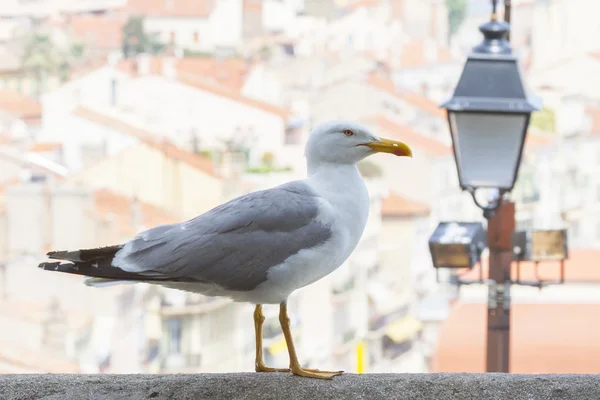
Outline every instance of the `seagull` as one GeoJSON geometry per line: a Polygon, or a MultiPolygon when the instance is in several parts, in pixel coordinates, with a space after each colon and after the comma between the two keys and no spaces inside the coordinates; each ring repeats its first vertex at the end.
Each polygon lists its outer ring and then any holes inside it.
{"type": "Polygon", "coordinates": [[[361,238],[369,213],[369,193],[356,165],[359,161],[375,153],[412,157],[411,149],[405,143],[378,137],[362,124],[346,121],[328,121],[316,125],[310,132],[305,150],[308,177],[271,188],[242,195],[188,221],[158,226],[142,232],[123,244],[97,248],[68,251],[52,251],[46,254],[52,261],[40,263],[40,269],[86,276],[85,284],[93,287],[142,282],[210,296],[220,296],[255,305],[254,316],[256,352],[255,372],[286,372],[309,378],[331,379],[344,371],[325,371],[303,368],[298,359],[292,337],[286,301],[292,292],[313,283],[334,271],[350,256],[361,238]],[[264,318],[261,307],[265,304],[279,305],[279,319],[289,353],[290,369],[268,368],[263,361],[262,330],[264,318]]]}

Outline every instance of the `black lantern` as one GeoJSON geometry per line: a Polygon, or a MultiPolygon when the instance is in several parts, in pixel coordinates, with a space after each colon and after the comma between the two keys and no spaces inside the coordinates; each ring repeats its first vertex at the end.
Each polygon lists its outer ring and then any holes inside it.
{"type": "Polygon", "coordinates": [[[486,246],[486,234],[482,224],[478,222],[441,222],[429,239],[429,244],[433,265],[436,269],[441,268],[457,269],[468,268],[472,268],[476,263],[480,261],[481,254],[486,246]]]}
{"type": "Polygon", "coordinates": [[[479,188],[493,188],[499,190],[501,194],[512,190],[517,176],[531,113],[540,109],[541,102],[529,95],[526,89],[517,57],[512,54],[512,49],[506,37],[510,27],[508,23],[496,20],[495,3],[491,21],[479,27],[484,36],[483,42],[474,48],[468,58],[461,76],[452,98],[441,106],[447,110],[459,180],[461,188],[473,192],[479,188]]]}

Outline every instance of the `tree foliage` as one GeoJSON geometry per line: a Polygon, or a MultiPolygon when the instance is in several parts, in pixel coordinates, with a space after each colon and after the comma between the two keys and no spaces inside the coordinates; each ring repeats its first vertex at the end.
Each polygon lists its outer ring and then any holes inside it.
{"type": "Polygon", "coordinates": [[[531,120],[531,126],[535,127],[543,131],[552,133],[556,132],[556,119],[554,111],[548,108],[544,107],[543,109],[537,112],[532,113],[531,120]]]}
{"type": "Polygon", "coordinates": [[[448,10],[449,32],[451,36],[456,33],[460,27],[466,16],[467,10],[467,0],[446,0],[446,3],[448,10]]]}
{"type": "Polygon", "coordinates": [[[134,56],[141,53],[156,54],[162,53],[165,49],[165,45],[161,43],[153,36],[145,32],[143,25],[143,19],[139,17],[131,17],[124,27],[123,44],[123,53],[126,58],[134,56]]]}
{"type": "Polygon", "coordinates": [[[27,72],[35,77],[37,87],[35,95],[39,97],[42,90],[42,82],[48,75],[60,76],[62,80],[66,80],[72,65],[82,59],[85,54],[85,46],[81,43],[73,43],[66,45],[60,46],[56,44],[50,35],[38,32],[33,32],[25,39],[23,56],[22,61],[23,67],[27,72]]]}

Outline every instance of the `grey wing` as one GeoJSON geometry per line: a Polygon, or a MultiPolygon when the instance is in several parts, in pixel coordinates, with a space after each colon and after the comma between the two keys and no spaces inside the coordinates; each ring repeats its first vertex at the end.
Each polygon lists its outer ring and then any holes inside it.
{"type": "Polygon", "coordinates": [[[331,229],[315,219],[319,210],[318,199],[307,185],[301,182],[292,182],[272,189],[254,192],[230,201],[194,219],[178,224],[160,226],[142,233],[127,243],[117,256],[118,266],[124,270],[150,276],[180,280],[214,283],[226,289],[242,291],[251,290],[266,279],[269,268],[279,264],[299,251],[322,243],[331,237],[331,229]]]}

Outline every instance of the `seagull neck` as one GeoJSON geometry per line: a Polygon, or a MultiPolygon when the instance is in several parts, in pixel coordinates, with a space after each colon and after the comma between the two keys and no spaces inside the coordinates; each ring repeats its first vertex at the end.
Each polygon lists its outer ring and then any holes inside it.
{"type": "Polygon", "coordinates": [[[356,165],[354,164],[349,164],[331,163],[321,162],[316,164],[309,163],[307,171],[308,173],[308,177],[313,179],[317,178],[326,177],[329,179],[333,176],[339,177],[344,176],[355,176],[360,177],[360,174],[356,165]]]}
{"type": "Polygon", "coordinates": [[[356,165],[352,164],[326,163],[320,163],[317,165],[309,165],[308,172],[308,179],[318,186],[323,186],[331,189],[339,187],[342,188],[350,186],[364,186],[364,182],[356,165]]]}

